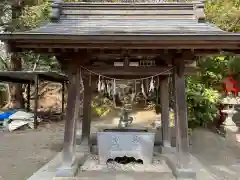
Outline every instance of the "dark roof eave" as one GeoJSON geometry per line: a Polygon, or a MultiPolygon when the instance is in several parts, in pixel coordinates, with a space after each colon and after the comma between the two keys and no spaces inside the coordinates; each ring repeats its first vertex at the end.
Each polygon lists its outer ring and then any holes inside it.
{"type": "Polygon", "coordinates": [[[0,34],[0,40],[5,41],[31,40],[41,41],[42,40],[46,41],[47,40],[51,41],[54,40],[62,40],[83,41],[94,41],[92,40],[101,41],[140,41],[144,40],[149,41],[149,40],[154,41],[194,41],[226,41],[226,43],[232,41],[240,41],[240,33],[229,33],[226,32],[222,33],[218,33],[206,34],[202,33],[202,34],[198,33],[172,34],[136,34],[132,33],[120,34],[110,34],[112,33],[104,34],[94,34],[84,35],[62,34],[50,34],[28,33],[10,33],[0,34]]]}

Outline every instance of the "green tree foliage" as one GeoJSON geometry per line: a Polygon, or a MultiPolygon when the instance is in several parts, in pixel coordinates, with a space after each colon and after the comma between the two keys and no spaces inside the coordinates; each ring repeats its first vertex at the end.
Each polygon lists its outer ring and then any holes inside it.
{"type": "Polygon", "coordinates": [[[212,1],[206,1],[206,10],[207,20],[208,20],[213,23],[220,27],[222,29],[228,31],[235,32],[239,32],[240,30],[240,0],[214,0],[212,1]]]}
{"type": "MultiPolygon", "coordinates": [[[[12,13],[12,8],[10,5],[10,1],[6,1],[2,3],[1,2],[3,8],[0,8],[0,26],[4,32],[13,31],[24,31],[32,29],[44,24],[48,22],[50,10],[51,10],[50,6],[51,2],[48,0],[39,0],[35,1],[29,0],[24,0],[24,3],[22,8],[21,9],[21,15],[20,15],[13,21],[11,17],[12,13]]],[[[31,52],[26,52],[28,53],[20,53],[19,56],[21,56],[23,70],[30,70],[34,68],[36,61],[38,65],[36,69],[41,70],[43,69],[46,70],[46,69],[50,70],[53,68],[54,70],[58,70],[57,62],[56,62],[55,58],[48,56],[38,55],[31,52]]],[[[4,69],[9,69],[5,66],[10,63],[9,62],[7,58],[5,58],[0,55],[1,59],[0,63],[4,65],[1,66],[6,68],[4,69]]]]}
{"type": "MultiPolygon", "coordinates": [[[[224,52],[217,56],[209,56],[201,58],[197,61],[197,65],[199,69],[198,75],[187,78],[187,93],[188,107],[189,125],[193,127],[207,123],[214,120],[218,114],[217,107],[220,101],[222,88],[221,83],[222,79],[227,75],[229,68],[235,74],[239,74],[240,70],[239,56],[238,56],[224,52]]],[[[212,1],[206,1],[205,6],[205,10],[207,21],[214,24],[222,29],[226,31],[236,32],[240,31],[240,0],[214,0],[212,1]]]]}
{"type": "MultiPolygon", "coordinates": [[[[44,23],[48,22],[48,17],[50,10],[50,1],[46,0],[38,0],[34,1],[30,0],[20,0],[6,1],[1,0],[0,2],[1,6],[0,11],[0,27],[2,31],[9,32],[24,31],[29,30],[35,28],[44,23]]],[[[0,65],[1,69],[17,71],[26,70],[58,70],[58,67],[55,58],[35,54],[31,52],[26,53],[12,53],[7,56],[2,56],[2,52],[0,55],[0,65]]],[[[10,88],[10,97],[9,107],[22,107],[23,103],[22,89],[20,85],[11,85],[10,88]]]]}
{"type": "Polygon", "coordinates": [[[196,78],[192,78],[190,77],[188,78],[187,79],[187,94],[188,108],[188,112],[189,124],[190,128],[193,128],[197,126],[201,126],[210,121],[213,121],[216,116],[217,110],[217,105],[219,102],[220,95],[219,95],[218,91],[217,91],[212,88],[208,88],[206,85],[196,78]]]}

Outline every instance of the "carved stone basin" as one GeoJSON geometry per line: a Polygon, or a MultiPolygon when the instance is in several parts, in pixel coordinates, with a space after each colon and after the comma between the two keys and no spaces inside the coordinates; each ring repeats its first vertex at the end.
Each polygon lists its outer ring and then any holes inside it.
{"type": "Polygon", "coordinates": [[[125,128],[114,128],[110,129],[105,129],[102,131],[107,132],[148,132],[147,129],[139,129],[125,128]]]}
{"type": "Polygon", "coordinates": [[[120,128],[122,129],[114,128],[110,128],[97,133],[97,138],[99,162],[101,164],[106,164],[107,160],[109,159],[113,159],[117,157],[121,157],[125,156],[129,157],[133,157],[136,159],[141,159],[143,162],[143,164],[152,164],[153,150],[155,137],[155,133],[153,132],[149,132],[148,133],[146,129],[142,129],[120,128]]]}

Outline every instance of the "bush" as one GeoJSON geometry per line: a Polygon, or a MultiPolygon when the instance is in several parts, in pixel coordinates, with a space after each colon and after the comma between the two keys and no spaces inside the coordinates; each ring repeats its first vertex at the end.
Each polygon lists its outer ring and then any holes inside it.
{"type": "Polygon", "coordinates": [[[195,80],[194,77],[188,77],[187,80],[187,92],[188,112],[188,116],[189,126],[190,128],[194,128],[198,126],[202,126],[211,122],[215,119],[218,114],[218,108],[217,108],[220,101],[220,95],[217,91],[212,88],[209,88],[205,86],[205,84],[195,80]]]}

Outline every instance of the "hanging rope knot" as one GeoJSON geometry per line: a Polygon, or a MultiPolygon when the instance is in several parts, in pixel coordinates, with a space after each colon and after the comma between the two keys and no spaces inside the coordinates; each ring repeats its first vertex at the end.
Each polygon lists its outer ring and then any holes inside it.
{"type": "Polygon", "coordinates": [[[136,79],[134,82],[134,89],[132,90],[131,103],[132,105],[136,96],[137,88],[136,89],[137,83],[136,79]]]}
{"type": "Polygon", "coordinates": [[[152,76],[150,83],[149,90],[149,92],[153,92],[154,90],[154,80],[152,76]]]}
{"type": "Polygon", "coordinates": [[[111,85],[109,81],[107,81],[107,93],[110,98],[111,95],[111,85]]]}
{"type": "Polygon", "coordinates": [[[116,80],[114,78],[113,83],[113,95],[116,95],[116,80]]]}
{"type": "Polygon", "coordinates": [[[82,88],[83,91],[84,89],[83,81],[82,76],[83,78],[82,73],[82,68],[80,68],[79,72],[80,70],[80,84],[82,88]]]}
{"type": "Polygon", "coordinates": [[[145,99],[147,99],[147,96],[145,92],[144,84],[144,80],[142,80],[141,87],[141,91],[145,99]]]}
{"type": "Polygon", "coordinates": [[[101,78],[99,74],[98,85],[98,92],[102,91],[101,90],[101,78]]]}
{"type": "Polygon", "coordinates": [[[99,81],[101,82],[101,86],[100,90],[102,93],[105,89],[105,84],[104,80],[99,81]]]}

